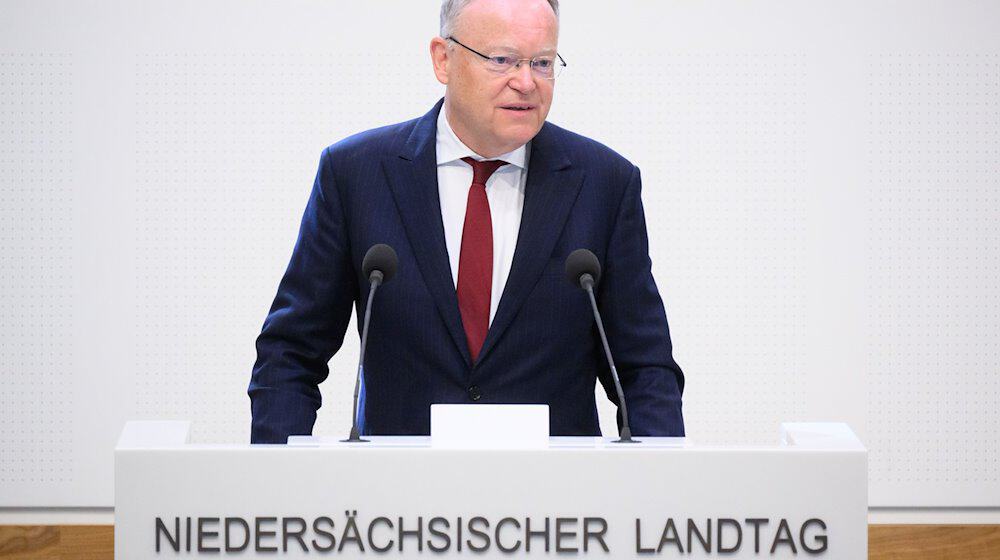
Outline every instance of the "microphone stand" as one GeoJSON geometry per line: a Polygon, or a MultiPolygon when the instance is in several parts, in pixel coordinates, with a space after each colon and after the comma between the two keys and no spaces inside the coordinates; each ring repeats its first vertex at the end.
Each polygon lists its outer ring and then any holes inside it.
{"type": "Polygon", "coordinates": [[[353,404],[352,427],[349,437],[341,442],[368,442],[370,441],[360,438],[358,427],[358,404],[361,378],[362,374],[372,305],[373,300],[376,290],[381,283],[384,277],[382,272],[378,270],[373,270],[369,279],[370,281],[370,290],[367,302],[363,325],[359,361],[354,392],[353,404]]]}
{"type": "Polygon", "coordinates": [[[605,353],[617,392],[623,421],[620,433],[620,439],[613,443],[640,443],[640,441],[632,439],[629,422],[626,402],[618,374],[612,356],[601,317],[597,305],[593,289],[594,281],[592,274],[586,273],[580,276],[580,284],[588,294],[592,309],[598,328],[605,353]]]}

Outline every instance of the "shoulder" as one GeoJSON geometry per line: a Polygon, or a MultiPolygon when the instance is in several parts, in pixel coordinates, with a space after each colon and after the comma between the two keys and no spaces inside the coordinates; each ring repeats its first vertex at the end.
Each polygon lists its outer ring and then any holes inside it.
{"type": "Polygon", "coordinates": [[[384,126],[353,134],[326,147],[323,151],[323,159],[339,165],[349,165],[353,162],[366,162],[375,161],[381,156],[394,150],[409,136],[419,119],[413,119],[403,122],[384,126]]]}
{"type": "Polygon", "coordinates": [[[544,129],[554,145],[558,146],[574,167],[579,166],[585,169],[589,174],[594,173],[614,183],[627,183],[633,175],[638,173],[638,168],[625,157],[613,149],[599,141],[548,122],[545,122],[544,129]]]}
{"type": "Polygon", "coordinates": [[[389,125],[353,134],[328,146],[322,150],[314,187],[319,189],[322,197],[330,199],[334,197],[339,198],[342,204],[347,204],[358,188],[365,190],[366,181],[379,175],[375,172],[381,164],[384,155],[395,150],[401,137],[404,141],[409,135],[418,119],[389,125]]]}

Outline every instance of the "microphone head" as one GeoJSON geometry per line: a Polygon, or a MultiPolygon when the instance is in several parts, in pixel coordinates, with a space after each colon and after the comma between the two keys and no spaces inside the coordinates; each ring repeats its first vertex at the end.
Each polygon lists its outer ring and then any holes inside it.
{"type": "Polygon", "coordinates": [[[568,256],[565,262],[565,270],[567,278],[575,287],[582,287],[580,283],[581,277],[585,274],[589,274],[593,279],[595,285],[599,282],[601,274],[601,266],[599,261],[594,253],[586,249],[581,248],[574,251],[568,256]]]}
{"type": "Polygon", "coordinates": [[[386,283],[395,275],[398,265],[398,256],[394,249],[385,244],[376,244],[367,251],[364,257],[362,265],[364,276],[370,279],[373,271],[380,271],[383,276],[382,283],[386,283]]]}

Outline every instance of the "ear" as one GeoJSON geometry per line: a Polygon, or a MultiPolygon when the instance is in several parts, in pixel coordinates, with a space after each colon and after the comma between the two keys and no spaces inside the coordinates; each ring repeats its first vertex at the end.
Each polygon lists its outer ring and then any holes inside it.
{"type": "Polygon", "coordinates": [[[435,37],[431,40],[430,47],[430,53],[434,72],[437,79],[441,84],[448,84],[448,74],[450,59],[447,41],[440,37],[435,37]]]}

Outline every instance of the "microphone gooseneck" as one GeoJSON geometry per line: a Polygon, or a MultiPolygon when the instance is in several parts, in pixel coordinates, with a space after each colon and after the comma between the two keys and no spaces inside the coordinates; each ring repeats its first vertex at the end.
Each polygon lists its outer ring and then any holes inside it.
{"type": "Polygon", "coordinates": [[[390,246],[383,244],[376,244],[367,251],[363,260],[362,267],[363,272],[370,282],[370,288],[363,323],[360,352],[353,399],[352,428],[348,439],[341,441],[346,442],[368,442],[360,437],[358,426],[358,408],[361,378],[363,371],[368,331],[370,323],[372,305],[375,293],[378,287],[392,279],[398,269],[398,258],[396,253],[390,246]]]}
{"type": "Polygon", "coordinates": [[[599,282],[601,274],[600,262],[594,253],[586,249],[581,248],[572,252],[566,259],[565,270],[568,279],[571,283],[587,292],[591,306],[598,328],[604,351],[617,392],[622,420],[622,426],[620,432],[620,439],[614,443],[638,443],[632,439],[626,402],[618,373],[613,360],[603,323],[596,301],[594,286],[599,282]]]}

